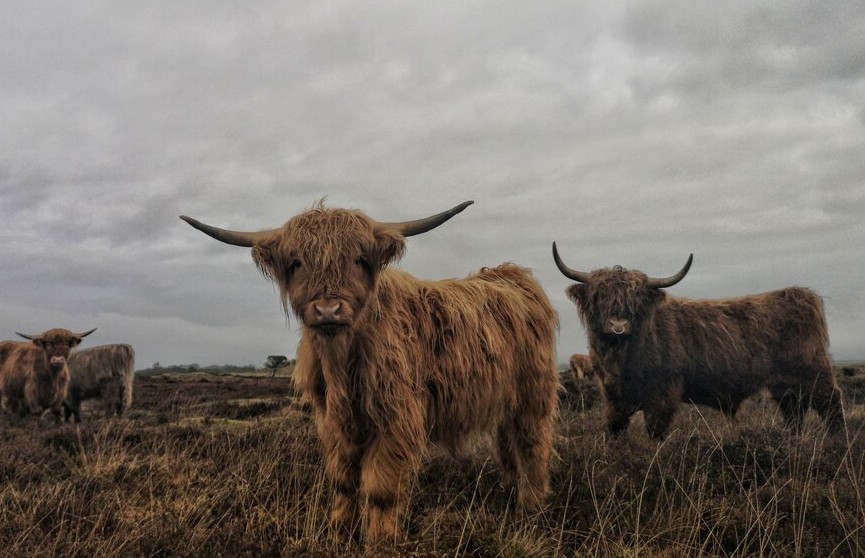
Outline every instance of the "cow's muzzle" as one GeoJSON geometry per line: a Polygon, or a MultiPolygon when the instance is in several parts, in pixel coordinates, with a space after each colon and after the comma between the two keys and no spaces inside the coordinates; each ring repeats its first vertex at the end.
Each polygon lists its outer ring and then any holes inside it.
{"type": "Polygon", "coordinates": [[[65,357],[61,356],[52,356],[49,361],[50,366],[56,369],[61,368],[66,365],[67,361],[65,357]]]}
{"type": "Polygon", "coordinates": [[[304,317],[304,321],[307,326],[328,333],[336,333],[345,329],[352,324],[353,312],[351,306],[341,299],[337,298],[324,298],[311,302],[307,307],[304,317]]]}
{"type": "Polygon", "coordinates": [[[609,318],[605,323],[603,328],[605,335],[624,336],[631,334],[631,324],[629,320],[613,318],[609,318]]]}

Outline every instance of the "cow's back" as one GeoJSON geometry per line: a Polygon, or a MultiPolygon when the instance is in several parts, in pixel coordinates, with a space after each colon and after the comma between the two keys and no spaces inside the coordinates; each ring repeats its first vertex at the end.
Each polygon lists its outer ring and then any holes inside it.
{"type": "Polygon", "coordinates": [[[547,412],[555,412],[558,384],[555,356],[555,334],[558,324],[558,318],[542,288],[529,271],[516,265],[505,264],[494,268],[484,268],[467,278],[435,281],[422,281],[402,272],[391,270],[383,271],[379,286],[381,318],[371,325],[379,332],[386,329],[398,342],[406,370],[417,393],[425,393],[427,430],[434,441],[455,449],[465,437],[476,431],[488,431],[524,407],[553,406],[547,412]]]}
{"type": "Polygon", "coordinates": [[[792,367],[812,369],[816,375],[822,373],[828,342],[821,298],[809,289],[793,287],[735,298],[712,300],[694,300],[669,298],[651,318],[644,331],[642,344],[632,355],[634,364],[628,391],[639,402],[648,388],[652,389],[652,378],[667,378],[675,382],[683,380],[683,400],[734,410],[739,403],[766,385],[774,377],[792,367]]]}
{"type": "Polygon", "coordinates": [[[98,389],[100,384],[108,380],[120,379],[125,380],[129,373],[134,370],[134,350],[129,344],[110,344],[97,346],[76,351],[71,354],[69,360],[69,366],[72,377],[72,384],[77,386],[84,392],[89,393],[98,389]]]}

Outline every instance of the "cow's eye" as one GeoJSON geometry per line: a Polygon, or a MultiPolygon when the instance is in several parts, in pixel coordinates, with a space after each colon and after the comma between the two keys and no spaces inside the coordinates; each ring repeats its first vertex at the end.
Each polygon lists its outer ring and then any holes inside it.
{"type": "Polygon", "coordinates": [[[288,263],[287,270],[290,273],[296,270],[301,267],[301,263],[300,260],[295,258],[288,263]]]}
{"type": "Polygon", "coordinates": [[[371,273],[372,269],[371,263],[367,257],[360,255],[355,260],[355,264],[363,268],[366,273],[371,273]]]}

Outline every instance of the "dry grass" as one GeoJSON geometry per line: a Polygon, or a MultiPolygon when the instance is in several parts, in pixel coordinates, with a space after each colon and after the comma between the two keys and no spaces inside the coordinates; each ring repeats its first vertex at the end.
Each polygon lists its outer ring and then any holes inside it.
{"type": "Polygon", "coordinates": [[[763,400],[750,401],[735,424],[704,408],[683,406],[671,435],[660,445],[647,439],[639,414],[626,434],[613,441],[606,438],[598,395],[590,384],[562,410],[549,506],[537,517],[517,520],[494,458],[483,448],[456,460],[434,452],[420,474],[405,516],[407,540],[391,548],[368,549],[333,538],[327,526],[329,494],[312,423],[285,379],[197,375],[185,377],[139,379],[135,387],[137,398],[128,417],[108,422],[91,413],[79,431],[68,425],[59,428],[3,425],[0,433],[0,556],[156,556],[464,556],[633,556],[818,557],[865,556],[865,411],[862,406],[865,382],[859,374],[841,377],[849,423],[849,437],[828,437],[818,420],[810,414],[802,435],[785,432],[772,404],[763,400]]]}

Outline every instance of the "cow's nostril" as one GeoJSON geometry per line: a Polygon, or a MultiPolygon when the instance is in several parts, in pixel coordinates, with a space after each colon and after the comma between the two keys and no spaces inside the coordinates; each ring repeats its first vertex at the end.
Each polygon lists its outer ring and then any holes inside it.
{"type": "Polygon", "coordinates": [[[319,316],[324,319],[336,319],[340,317],[339,314],[341,307],[341,302],[338,301],[333,304],[328,306],[320,304],[315,304],[315,308],[319,316]]]}

